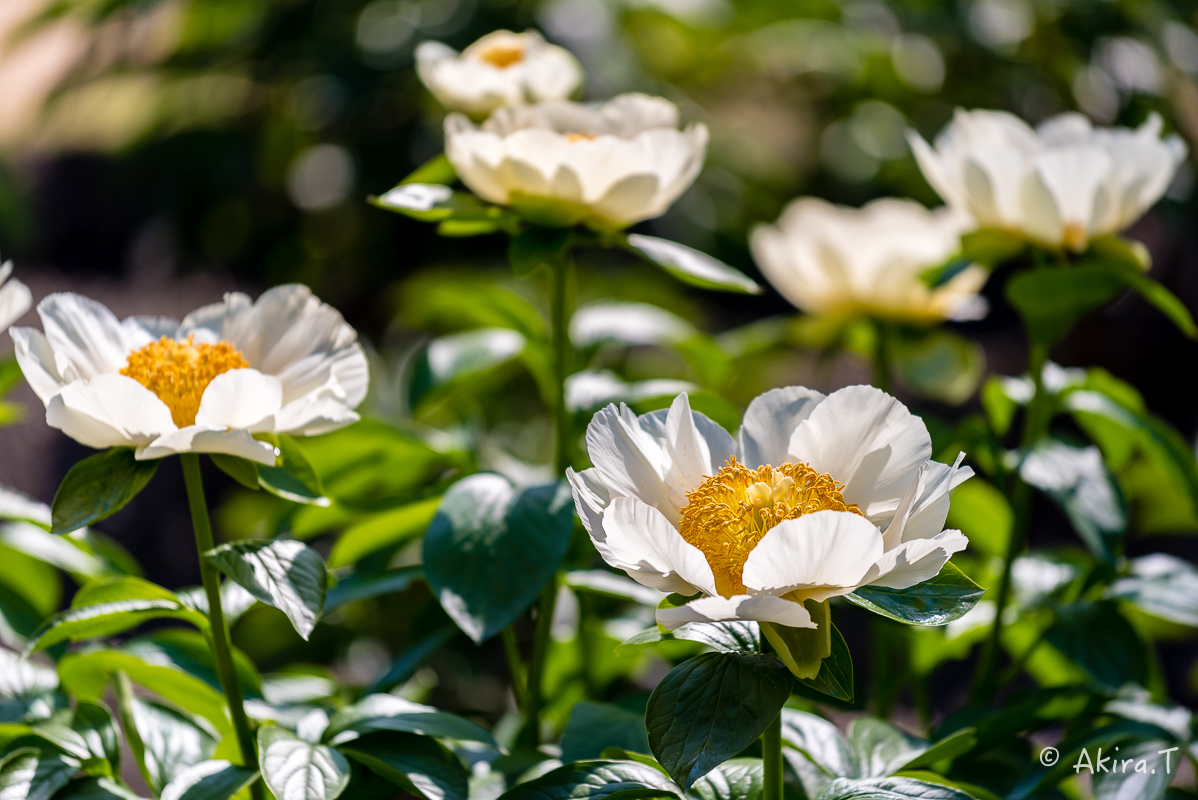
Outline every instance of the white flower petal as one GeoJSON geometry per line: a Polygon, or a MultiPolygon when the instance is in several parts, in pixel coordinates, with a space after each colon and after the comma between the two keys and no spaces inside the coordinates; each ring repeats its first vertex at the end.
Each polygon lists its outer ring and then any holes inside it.
{"type": "Polygon", "coordinates": [[[53,351],[48,340],[42,332],[32,328],[16,327],[9,330],[14,343],[15,356],[25,378],[44,405],[48,404],[53,396],[67,383],[58,372],[53,351]]]}
{"type": "Polygon", "coordinates": [[[770,390],[755,398],[747,407],[738,436],[738,457],[749,469],[755,469],[763,465],[779,466],[788,460],[788,446],[791,435],[798,424],[808,418],[817,405],[825,399],[825,394],[798,385],[770,390]]]}
{"type": "Polygon", "coordinates": [[[950,506],[950,492],[974,474],[971,468],[960,466],[965,454],[960,452],[954,464],[950,466],[931,461],[927,462],[921,467],[903,499],[898,510],[884,532],[884,542],[887,550],[897,547],[899,543],[919,538],[930,538],[939,534],[943,528],[950,506]]]}
{"type": "Polygon", "coordinates": [[[0,334],[8,328],[28,311],[32,303],[32,293],[28,286],[16,279],[9,279],[12,271],[12,261],[0,265],[0,334]]]}
{"type": "Polygon", "coordinates": [[[827,510],[804,515],[781,523],[770,530],[750,553],[744,567],[742,580],[750,593],[779,595],[798,590],[805,595],[811,590],[829,589],[850,591],[861,583],[883,553],[882,533],[871,523],[857,514],[827,510]]]}
{"type": "Polygon", "coordinates": [[[135,380],[118,374],[103,374],[86,381],[75,381],[63,387],[47,404],[46,422],[86,446],[99,449],[116,446],[126,446],[147,444],[165,433],[176,430],[169,408],[155,395],[135,380]]]}
{"type": "Polygon", "coordinates": [[[266,418],[274,414],[280,409],[283,391],[282,383],[276,377],[263,374],[253,369],[235,369],[221,374],[212,379],[204,391],[195,421],[196,427],[215,429],[253,429],[266,418]]]}
{"type": "Polygon", "coordinates": [[[274,466],[276,462],[276,453],[273,445],[255,439],[247,430],[215,430],[193,425],[164,435],[138,450],[135,457],[139,460],[151,460],[185,452],[210,453],[221,453],[240,457],[268,466],[274,466]]]}
{"type": "Polygon", "coordinates": [[[968,540],[960,531],[948,529],[930,538],[911,539],[882,554],[862,584],[898,589],[904,589],[935,577],[954,553],[964,550],[968,544],[968,540]]]}
{"type": "Polygon", "coordinates": [[[672,403],[666,419],[666,440],[664,450],[667,465],[663,477],[669,500],[674,508],[681,509],[688,502],[687,493],[701,484],[705,478],[714,475],[736,453],[736,446],[730,434],[706,416],[691,410],[687,393],[681,393],[672,403]]]}
{"type": "Polygon", "coordinates": [[[585,528],[598,547],[605,542],[607,537],[602,524],[603,511],[611,503],[611,496],[597,469],[593,468],[577,472],[567,467],[566,477],[571,487],[576,510],[585,528]]]}
{"type": "Polygon", "coordinates": [[[690,622],[709,622],[731,620],[753,620],[761,622],[770,622],[793,628],[813,628],[817,627],[801,603],[770,595],[758,596],[741,595],[728,598],[717,596],[701,597],[677,608],[658,609],[656,616],[658,624],[670,631],[690,622]]]}
{"type": "Polygon", "coordinates": [[[832,393],[794,431],[788,447],[791,458],[800,461],[844,484],[843,495],[847,503],[857,505],[867,518],[878,524],[888,522],[918,469],[931,456],[931,440],[924,423],[895,398],[871,386],[850,386],[832,393]]]}
{"type": "Polygon", "coordinates": [[[124,338],[120,322],[112,312],[100,303],[78,294],[57,292],[46,297],[38,304],[38,313],[42,320],[45,334],[54,353],[57,370],[66,381],[89,379],[105,373],[115,373],[125,366],[128,352],[124,346],[124,338]]]}
{"type": "Polygon", "coordinates": [[[671,502],[663,478],[666,462],[664,454],[665,434],[665,412],[656,412],[639,417],[621,403],[620,409],[611,404],[595,414],[587,428],[586,441],[588,455],[612,496],[637,497],[662,511],[672,523],[681,517],[671,502]]]}
{"type": "Polygon", "coordinates": [[[606,561],[613,566],[622,569],[639,582],[662,591],[692,594],[697,591],[709,594],[716,593],[713,573],[703,553],[697,548],[684,540],[671,523],[656,509],[635,498],[617,496],[603,513],[603,526],[607,540],[596,543],[606,561]]]}

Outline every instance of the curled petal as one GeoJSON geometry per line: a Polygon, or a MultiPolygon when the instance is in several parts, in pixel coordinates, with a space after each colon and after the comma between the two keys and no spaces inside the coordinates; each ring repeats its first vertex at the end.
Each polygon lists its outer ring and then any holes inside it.
{"type": "Polygon", "coordinates": [[[753,620],[761,622],[771,622],[794,628],[817,628],[807,610],[801,603],[774,596],[765,595],[761,596],[740,595],[729,598],[718,596],[701,597],[677,608],[664,608],[657,611],[656,619],[660,625],[668,630],[674,630],[687,623],[732,620],[753,620]]]}

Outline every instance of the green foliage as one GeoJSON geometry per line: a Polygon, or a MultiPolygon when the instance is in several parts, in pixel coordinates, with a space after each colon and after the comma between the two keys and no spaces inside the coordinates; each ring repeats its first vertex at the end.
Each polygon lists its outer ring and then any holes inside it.
{"type": "Polygon", "coordinates": [[[947,563],[936,577],[905,589],[893,589],[875,586],[864,586],[846,597],[849,601],[891,619],[909,624],[939,626],[960,618],[975,606],[985,591],[951,563],[947,563]]]}
{"type": "Polygon", "coordinates": [[[84,459],[73,466],[67,474],[55,495],[52,507],[52,533],[67,533],[104,519],[120,510],[148,484],[158,468],[158,461],[137,461],[133,450],[128,448],[111,448],[84,459]]]}
{"type": "Polygon", "coordinates": [[[332,748],[306,741],[287,731],[277,727],[266,727],[259,732],[259,745],[261,768],[264,781],[278,800],[333,800],[345,790],[350,778],[350,766],[345,757],[332,748]]]}
{"type": "Polygon", "coordinates": [[[661,268],[682,282],[703,288],[747,294],[760,294],[763,290],[757,283],[733,268],[708,255],[678,243],[639,234],[632,234],[627,237],[626,246],[647,261],[661,268]]]}
{"type": "Polygon", "coordinates": [[[324,610],[328,575],[323,559],[313,550],[301,542],[290,540],[276,540],[268,542],[240,542],[219,546],[203,557],[243,587],[258,600],[283,611],[302,638],[307,640],[324,610]]]}
{"type": "Polygon", "coordinates": [[[501,796],[502,800],[647,800],[652,797],[672,800],[680,796],[677,788],[659,771],[649,766],[630,761],[581,761],[562,766],[540,777],[518,785],[501,796]]]}

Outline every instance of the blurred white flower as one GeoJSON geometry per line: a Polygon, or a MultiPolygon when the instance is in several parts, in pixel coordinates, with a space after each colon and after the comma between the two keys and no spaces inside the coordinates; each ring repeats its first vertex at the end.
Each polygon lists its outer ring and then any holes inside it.
{"type": "Polygon", "coordinates": [[[446,109],[483,117],[499,107],[569,98],[580,86],[583,79],[582,68],[569,51],[546,42],[538,32],[531,30],[518,34],[503,29],[486,35],[459,53],[439,42],[427,41],[420,44],[415,53],[417,71],[421,80],[446,109]]]}
{"type": "Polygon", "coordinates": [[[860,209],[833,205],[821,199],[809,197],[794,200],[784,211],[776,225],[760,225],[750,235],[753,255],[763,274],[788,301],[810,314],[825,316],[847,316],[859,314],[914,323],[928,323],[951,319],[975,319],[985,314],[985,301],[976,294],[988,278],[985,269],[970,265],[933,289],[922,279],[923,272],[946,263],[959,249],[961,235],[973,225],[968,215],[946,207],[931,212],[914,201],[887,198],[874,201],[860,209]]]}
{"type": "Polygon", "coordinates": [[[446,154],[464,183],[479,196],[493,203],[512,206],[529,221],[552,226],[570,226],[581,222],[597,229],[617,229],[660,215],[691,185],[703,165],[708,135],[707,127],[699,122],[678,130],[678,108],[666,100],[641,94],[623,94],[597,107],[566,101],[550,101],[534,105],[499,108],[480,128],[458,113],[446,119],[446,154]]]}
{"type": "Polygon", "coordinates": [[[0,265],[0,335],[29,310],[32,303],[32,294],[30,290],[25,284],[11,276],[13,269],[13,262],[9,261],[0,265]]]}
{"type": "Polygon", "coordinates": [[[627,407],[610,406],[594,415],[585,439],[594,468],[568,474],[579,514],[602,558],[641,583],[661,591],[703,595],[678,608],[658,609],[657,622],[671,630],[687,622],[750,619],[793,627],[817,627],[803,601],[820,603],[868,584],[902,589],[935,577],[952,554],[966,548],[967,538],[957,530],[942,530],[949,506],[949,491],[973,474],[970,469],[930,461],[931,443],[927,428],[898,401],[872,386],[852,386],[827,396],[801,386],[776,389],[757,397],[749,406],[737,439],[703,415],[692,411],[685,393],[668,409],[636,417],[627,407]]]}
{"type": "Polygon", "coordinates": [[[1034,130],[1016,116],[1000,111],[957,111],[951,124],[937,136],[934,149],[915,133],[908,134],[910,143],[926,179],[950,205],[970,212],[981,226],[1015,231],[1044,246],[1083,251],[1092,237],[1119,232],[1135,222],[1165,192],[1187,149],[1178,136],[1161,137],[1162,121],[1155,113],[1139,129],[1094,128],[1088,119],[1074,112],[1051,117],[1034,130]]]}
{"type": "Polygon", "coordinates": [[[279,433],[314,435],[336,429],[359,419],[353,409],[363,401],[368,387],[368,364],[356,334],[337,311],[315,298],[307,287],[293,284],[275,287],[253,302],[243,293],[227,293],[224,302],[199,308],[180,322],[162,317],[132,317],[119,321],[108,308],[79,294],[50,294],[37,307],[45,329],[12,328],[18,361],[28,382],[46,406],[47,423],[89,447],[135,447],[138,459],[153,459],[184,452],[227,453],[270,465],[275,463],[274,445],[254,438],[254,434],[279,433]]]}

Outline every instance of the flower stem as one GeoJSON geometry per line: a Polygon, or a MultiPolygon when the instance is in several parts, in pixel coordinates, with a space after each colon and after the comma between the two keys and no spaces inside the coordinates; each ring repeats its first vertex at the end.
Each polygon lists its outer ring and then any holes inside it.
{"type": "Polygon", "coordinates": [[[520,656],[518,645],[513,627],[509,625],[502,630],[502,637],[508,662],[513,691],[517,702],[522,707],[525,703],[525,695],[526,691],[524,669],[520,656]]]}
{"type": "MultiPolygon", "coordinates": [[[[572,258],[569,253],[552,265],[550,304],[550,332],[553,357],[554,382],[553,415],[555,435],[554,464],[555,479],[561,480],[571,461],[571,420],[566,401],[566,383],[573,356],[568,330],[570,317],[567,291],[572,258]]],[[[536,620],[533,639],[527,665],[527,676],[524,692],[524,706],[525,726],[522,736],[522,744],[534,748],[540,744],[543,676],[560,580],[560,572],[555,574],[541,594],[536,606],[536,620]]]]}
{"type": "MultiPolygon", "coordinates": [[[[991,698],[998,687],[999,665],[1002,646],[1003,612],[1010,598],[1013,562],[1026,546],[1030,522],[1032,499],[1031,487],[1020,478],[1017,469],[1009,481],[1013,512],[1012,527],[1003,562],[1003,566],[995,602],[996,610],[990,633],[982,652],[981,663],[974,686],[974,700],[979,701],[991,698]]],[[[1033,341],[1029,353],[1029,371],[1034,387],[1033,395],[1026,409],[1021,444],[1021,457],[1047,434],[1050,413],[1048,396],[1043,387],[1042,374],[1048,355],[1046,346],[1033,341]]]]}
{"type": "MultiPolygon", "coordinates": [[[[198,453],[185,453],[180,456],[198,553],[202,583],[207,598],[210,627],[209,633],[219,679],[225,695],[238,743],[243,766],[257,770],[258,761],[253,737],[243,703],[243,694],[234,668],[230,635],[221,604],[219,574],[216,568],[205,560],[204,555],[214,547],[213,535],[203,488],[198,453]]],[[[264,800],[263,782],[255,781],[250,788],[254,800],[264,800]]]]}
{"type": "Polygon", "coordinates": [[[783,794],[782,729],[781,711],[778,714],[761,735],[763,758],[764,783],[762,800],[782,800],[783,794]]]}

